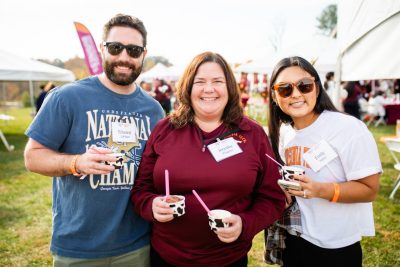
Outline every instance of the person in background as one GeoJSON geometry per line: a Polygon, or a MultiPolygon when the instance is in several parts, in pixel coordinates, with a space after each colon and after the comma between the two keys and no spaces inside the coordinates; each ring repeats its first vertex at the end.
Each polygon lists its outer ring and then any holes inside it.
{"type": "Polygon", "coordinates": [[[154,86],[155,90],[154,91],[155,95],[155,99],[160,103],[163,108],[165,112],[165,114],[169,114],[171,110],[171,102],[170,98],[172,93],[172,89],[170,85],[163,80],[161,79],[155,79],[154,82],[154,86]]]}
{"type": "Polygon", "coordinates": [[[264,155],[272,153],[269,141],[262,127],[244,115],[240,102],[240,94],[232,71],[225,59],[219,53],[205,52],[196,56],[187,67],[177,86],[177,97],[180,103],[179,108],[157,124],[146,146],[132,193],[132,201],[136,211],[153,225],[151,241],[152,248],[151,255],[152,266],[202,266],[247,266],[247,254],[251,247],[253,237],[279,217],[284,209],[284,195],[277,184],[279,176],[277,165],[264,155]],[[212,232],[209,227],[207,213],[192,193],[192,189],[196,190],[210,209],[224,209],[231,212],[232,216],[223,220],[231,226],[212,232]],[[164,200],[165,192],[164,170],[169,170],[170,193],[185,196],[186,214],[177,218],[173,218],[173,211],[164,200]],[[219,146],[226,154],[221,155],[218,151],[219,146]]]}
{"type": "Polygon", "coordinates": [[[324,83],[324,89],[328,91],[330,91],[328,90],[335,87],[334,76],[334,72],[328,72],[325,77],[326,79],[324,83]]]}
{"type": "Polygon", "coordinates": [[[176,81],[171,80],[170,82],[169,80],[169,84],[171,87],[171,91],[172,89],[171,93],[170,98],[172,110],[176,110],[178,108],[179,104],[179,102],[176,97],[176,81]]]}
{"type": "Polygon", "coordinates": [[[242,91],[249,91],[249,86],[248,73],[242,72],[241,75],[239,83],[239,89],[242,91]]]}
{"type": "MultiPolygon", "coordinates": [[[[335,99],[335,94],[334,96],[335,92],[336,94],[335,89],[334,72],[328,72],[325,77],[326,77],[326,79],[324,83],[324,88],[326,91],[328,95],[332,101],[335,99]]],[[[340,101],[343,101],[347,96],[347,92],[346,95],[343,99],[340,99],[340,101]]]]}
{"type": "Polygon", "coordinates": [[[239,83],[239,87],[240,93],[241,103],[243,108],[246,109],[248,101],[249,101],[250,97],[250,95],[249,95],[247,90],[246,89],[242,87],[242,83],[239,83]]]}
{"type": "Polygon", "coordinates": [[[386,113],[384,105],[389,104],[389,102],[385,98],[385,92],[380,90],[379,90],[375,92],[374,96],[370,97],[367,104],[367,113],[369,117],[366,123],[368,127],[371,122],[375,121],[375,126],[377,126],[381,123],[386,124],[384,117],[385,117],[386,113]]]}
{"type": "Polygon", "coordinates": [[[393,87],[393,94],[400,94],[400,79],[396,79],[394,82],[393,87]]]}
{"type": "Polygon", "coordinates": [[[348,95],[348,92],[341,86],[338,87],[340,88],[335,88],[334,73],[335,72],[328,72],[326,75],[326,79],[324,83],[324,87],[326,91],[327,95],[328,95],[332,102],[334,102],[338,101],[338,107],[340,111],[344,110],[343,104],[348,95]],[[335,90],[339,89],[339,93],[335,90]]]}
{"type": "Polygon", "coordinates": [[[344,100],[343,103],[344,111],[358,119],[360,119],[361,116],[360,111],[359,99],[361,92],[361,87],[358,82],[357,82],[349,81],[351,82],[347,82],[344,84],[344,88],[347,92],[347,96],[344,100]]]}
{"type": "Polygon", "coordinates": [[[268,85],[268,74],[263,74],[262,86],[260,87],[259,88],[261,97],[263,98],[264,103],[267,103],[268,101],[269,90],[268,85]]]}
{"type": "Polygon", "coordinates": [[[55,86],[52,82],[48,82],[46,85],[42,85],[40,86],[41,92],[36,100],[36,113],[38,113],[48,92],[52,89],[56,87],[55,86]]]}
{"type": "Polygon", "coordinates": [[[247,109],[246,111],[247,104],[250,98],[249,91],[250,93],[250,83],[248,79],[248,73],[242,72],[241,75],[240,80],[238,84],[240,92],[240,97],[242,106],[246,113],[247,109]]]}
{"type": "Polygon", "coordinates": [[[269,110],[270,108],[269,133],[273,150],[277,159],[282,163],[305,169],[305,175],[292,175],[300,183],[302,190],[286,190],[288,204],[292,203],[292,195],[300,208],[302,235],[297,236],[287,233],[282,258],[284,267],[297,266],[362,266],[362,252],[360,242],[362,236],[374,236],[374,226],[372,202],[376,197],[379,187],[379,177],[382,169],[375,140],[364,123],[354,117],[338,112],[323,88],[317,72],[309,62],[300,57],[283,58],[275,67],[271,76],[269,110]],[[286,131],[280,131],[283,125],[287,126],[286,131]]]}
{"type": "Polygon", "coordinates": [[[140,83],[140,87],[151,96],[154,98],[155,97],[155,93],[153,91],[151,87],[151,84],[145,81],[141,81],[140,83]]]}
{"type": "Polygon", "coordinates": [[[53,255],[53,263],[55,267],[78,266],[149,266],[149,226],[147,222],[134,213],[130,198],[130,191],[133,185],[142,152],[152,129],[163,116],[163,111],[160,104],[138,87],[134,82],[141,72],[146,51],[147,33],[142,21],[129,15],[117,14],[105,24],[103,32],[103,41],[100,46],[103,61],[104,73],[81,80],[58,88],[48,95],[40,111],[26,132],[29,138],[25,151],[25,165],[31,171],[48,176],[53,176],[53,226],[50,250],[53,255]],[[116,162],[115,152],[122,153],[124,162],[120,169],[102,162],[116,162]]]}

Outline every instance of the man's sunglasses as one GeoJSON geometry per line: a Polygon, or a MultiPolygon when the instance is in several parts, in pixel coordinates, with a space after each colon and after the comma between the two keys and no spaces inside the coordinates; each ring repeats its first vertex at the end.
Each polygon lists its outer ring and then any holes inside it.
{"type": "Polygon", "coordinates": [[[103,44],[106,48],[107,46],[108,53],[114,56],[118,55],[119,54],[125,49],[130,57],[135,58],[139,58],[143,52],[144,52],[145,48],[140,46],[129,44],[131,45],[125,45],[121,43],[117,42],[103,42],[103,44]]]}
{"type": "Polygon", "coordinates": [[[314,78],[312,77],[303,78],[298,81],[295,83],[287,82],[283,82],[273,85],[273,90],[278,91],[276,92],[280,95],[279,96],[284,98],[288,97],[293,93],[294,87],[297,87],[298,89],[302,94],[309,93],[314,90],[314,78]]]}

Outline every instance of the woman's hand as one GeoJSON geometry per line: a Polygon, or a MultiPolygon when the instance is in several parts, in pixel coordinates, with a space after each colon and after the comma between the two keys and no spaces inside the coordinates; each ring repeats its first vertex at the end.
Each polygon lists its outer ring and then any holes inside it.
{"type": "Polygon", "coordinates": [[[320,189],[319,185],[321,184],[319,183],[314,181],[309,177],[305,175],[293,175],[292,179],[293,179],[301,184],[302,190],[293,190],[291,189],[287,191],[289,194],[295,196],[310,199],[308,198],[313,198],[318,196],[318,193],[320,189]]]}
{"type": "MultiPolygon", "coordinates": [[[[343,203],[352,203],[369,202],[373,201],[376,197],[377,193],[379,189],[379,174],[377,173],[357,180],[353,180],[339,183],[339,197],[337,201],[343,203]]],[[[301,186],[302,186],[302,190],[298,191],[294,190],[289,190],[286,192],[294,196],[310,199],[308,198],[321,198],[330,201],[333,197],[335,193],[334,184],[333,182],[322,183],[314,181],[309,177],[304,175],[293,175],[293,179],[298,180],[301,186]]]]}
{"type": "Polygon", "coordinates": [[[161,222],[167,222],[173,220],[173,210],[174,209],[170,208],[169,204],[164,201],[164,198],[166,197],[157,197],[153,199],[152,206],[153,217],[158,221],[161,222]]]}
{"type": "Polygon", "coordinates": [[[233,214],[231,216],[222,220],[225,223],[229,223],[230,225],[229,227],[225,228],[217,228],[217,231],[215,231],[218,237],[222,242],[229,243],[233,242],[238,239],[242,231],[242,220],[240,216],[233,214]]]}

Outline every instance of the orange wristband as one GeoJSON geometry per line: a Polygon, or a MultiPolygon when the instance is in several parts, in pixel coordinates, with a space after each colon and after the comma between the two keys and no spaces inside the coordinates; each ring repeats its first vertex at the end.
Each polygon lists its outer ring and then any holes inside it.
{"type": "Polygon", "coordinates": [[[335,203],[336,203],[339,197],[340,193],[340,189],[339,184],[335,183],[333,183],[334,187],[334,194],[331,200],[329,201],[335,203]]]}
{"type": "Polygon", "coordinates": [[[76,155],[74,155],[70,163],[70,169],[71,173],[75,176],[81,176],[81,174],[77,172],[76,167],[76,163],[77,159],[80,155],[78,154],[76,155]]]}

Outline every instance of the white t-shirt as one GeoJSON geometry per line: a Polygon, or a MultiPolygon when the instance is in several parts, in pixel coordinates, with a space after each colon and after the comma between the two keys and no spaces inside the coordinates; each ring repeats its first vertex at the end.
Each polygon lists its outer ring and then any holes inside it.
{"type": "Polygon", "coordinates": [[[385,110],[384,106],[386,103],[386,101],[384,97],[380,95],[378,95],[374,97],[369,99],[368,104],[368,113],[377,116],[385,116],[385,110]]]}
{"type": "MultiPolygon", "coordinates": [[[[300,130],[296,130],[291,127],[282,131],[280,139],[281,157],[289,165],[303,167],[307,176],[318,182],[337,183],[360,179],[370,175],[382,172],[377,146],[373,137],[364,123],[354,117],[337,112],[324,111],[312,125],[300,130]],[[311,169],[303,158],[303,153],[323,140],[339,155],[316,172],[311,169]]],[[[301,211],[303,238],[316,245],[325,248],[341,248],[352,244],[360,240],[362,236],[375,236],[372,203],[332,203],[327,200],[319,198],[305,199],[297,196],[297,201],[301,211]]]]}

